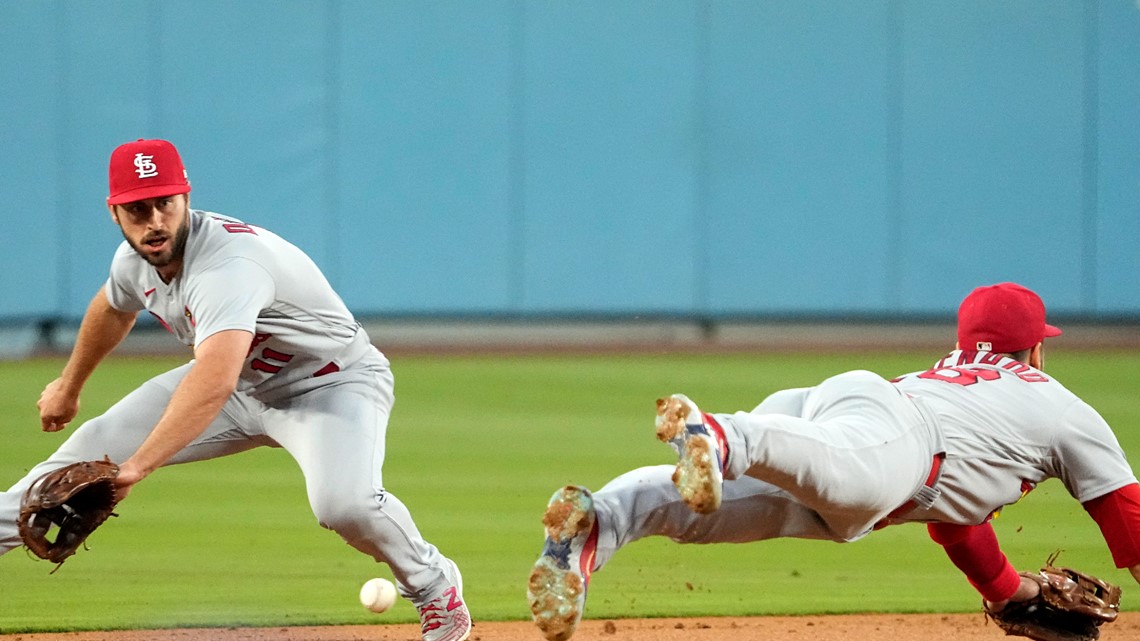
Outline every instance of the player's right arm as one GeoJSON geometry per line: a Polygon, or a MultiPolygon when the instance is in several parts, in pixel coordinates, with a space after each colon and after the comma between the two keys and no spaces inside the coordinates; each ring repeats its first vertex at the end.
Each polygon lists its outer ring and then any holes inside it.
{"type": "Polygon", "coordinates": [[[111,306],[102,286],[92,300],[85,312],[73,350],[60,376],[45,387],[37,404],[40,414],[42,429],[49,432],[61,431],[77,415],[79,408],[79,395],[85,383],[102,360],[127,336],[136,321],[136,314],[132,312],[123,312],[111,306]]]}
{"type": "Polygon", "coordinates": [[[928,523],[929,536],[943,548],[949,558],[988,603],[1001,604],[1011,599],[1020,600],[1031,587],[1018,573],[1001,550],[992,525],[988,522],[976,525],[964,525],[948,523],[928,523]]]}

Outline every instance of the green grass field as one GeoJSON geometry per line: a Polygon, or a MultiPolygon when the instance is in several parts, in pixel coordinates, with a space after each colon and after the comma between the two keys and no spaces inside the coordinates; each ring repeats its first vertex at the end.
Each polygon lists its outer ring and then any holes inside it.
{"type": "MultiPolygon", "coordinates": [[[[389,431],[385,486],[408,504],[424,534],[464,569],[467,599],[477,620],[529,620],[524,581],[542,542],[540,518],[549,494],[563,483],[579,483],[595,489],[620,473],[638,466],[673,462],[672,453],[652,437],[654,398],[684,391],[709,411],[748,409],[777,388],[808,385],[839,371],[863,367],[889,376],[927,367],[939,353],[861,354],[402,357],[394,358],[398,400],[389,431]]],[[[115,518],[93,536],[90,545],[51,576],[52,566],[17,550],[0,558],[0,633],[103,628],[404,622],[417,620],[413,608],[403,601],[381,618],[363,611],[355,596],[364,579],[391,574],[316,525],[307,505],[301,476],[285,451],[262,449],[229,458],[160,470],[134,490],[115,518]]],[[[976,612],[979,598],[918,525],[885,529],[853,544],[783,540],[741,545],[682,546],[663,539],[642,540],[626,548],[593,579],[586,617],[607,617],[874,612],[976,612]]],[[[1055,548],[1064,548],[1062,561],[1119,582],[1125,588],[1124,609],[1136,609],[1140,592],[1125,571],[1115,569],[1096,526],[1056,480],[1048,482],[994,522],[1006,552],[1017,567],[1037,567],[1055,548]]],[[[1099,409],[1117,431],[1126,453],[1140,454],[1140,414],[1135,387],[1140,378],[1140,353],[1066,352],[1056,348],[1049,353],[1048,370],[1099,409]]],[[[61,369],[61,360],[0,363],[0,485],[6,487],[54,449],[66,435],[40,433],[35,403],[41,389],[61,369]]],[[[96,415],[147,378],[175,365],[179,360],[111,358],[94,377],[85,393],[81,418],[96,415]]]]}

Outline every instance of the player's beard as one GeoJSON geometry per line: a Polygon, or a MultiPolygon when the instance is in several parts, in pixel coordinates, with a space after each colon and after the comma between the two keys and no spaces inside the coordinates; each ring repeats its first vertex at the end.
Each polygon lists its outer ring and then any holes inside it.
{"type": "Polygon", "coordinates": [[[156,268],[161,268],[182,260],[189,232],[189,224],[190,216],[187,215],[175,233],[168,250],[156,255],[145,250],[145,246],[150,237],[144,237],[138,244],[126,237],[125,231],[124,237],[136,252],[145,260],[156,268]]]}

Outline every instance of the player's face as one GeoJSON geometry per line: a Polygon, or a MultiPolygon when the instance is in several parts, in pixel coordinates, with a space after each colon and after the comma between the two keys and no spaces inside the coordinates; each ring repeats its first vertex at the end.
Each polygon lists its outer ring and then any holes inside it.
{"type": "Polygon", "coordinates": [[[188,200],[184,194],[135,201],[112,207],[112,217],[120,227],[124,237],[136,252],[159,271],[166,278],[173,276],[181,265],[189,230],[188,200]]]}

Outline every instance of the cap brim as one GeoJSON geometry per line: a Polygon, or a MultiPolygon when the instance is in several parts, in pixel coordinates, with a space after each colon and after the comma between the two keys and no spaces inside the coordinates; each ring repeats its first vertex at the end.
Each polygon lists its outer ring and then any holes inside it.
{"type": "Polygon", "coordinates": [[[149,186],[128,191],[108,197],[107,203],[111,205],[115,205],[153,198],[189,193],[191,190],[189,185],[183,184],[179,185],[159,185],[149,186]]]}
{"type": "Polygon", "coordinates": [[[1046,324],[1044,337],[1054,337],[1062,335],[1062,330],[1052,325],[1046,324]]]}

